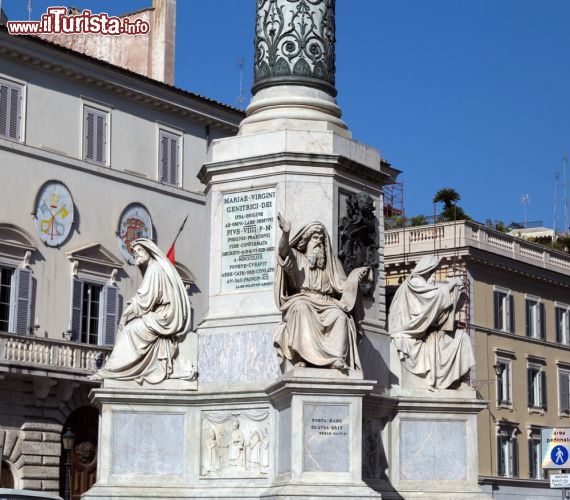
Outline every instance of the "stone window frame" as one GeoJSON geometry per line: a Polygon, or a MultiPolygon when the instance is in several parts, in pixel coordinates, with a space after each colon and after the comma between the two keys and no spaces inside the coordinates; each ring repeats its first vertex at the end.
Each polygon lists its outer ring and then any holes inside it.
{"type": "Polygon", "coordinates": [[[81,331],[84,285],[90,284],[102,287],[99,306],[98,331],[98,339],[97,346],[112,346],[114,343],[121,311],[120,302],[121,304],[120,292],[116,282],[118,272],[123,266],[120,260],[99,244],[90,244],[67,252],[67,256],[71,263],[70,312],[68,329],[66,333],[68,340],[86,345],[94,345],[81,341],[81,331]]]}
{"type": "Polygon", "coordinates": [[[528,464],[529,468],[528,473],[529,479],[542,480],[546,478],[546,470],[542,468],[541,432],[542,426],[530,424],[529,423],[527,431],[528,455],[528,464]],[[538,453],[536,453],[535,448],[538,444],[538,453]]]}
{"type": "Polygon", "coordinates": [[[507,333],[515,333],[515,312],[514,295],[510,289],[494,285],[493,290],[493,327],[497,330],[507,333]],[[497,297],[500,294],[504,295],[503,315],[502,319],[498,317],[497,297]]]}
{"type": "Polygon", "coordinates": [[[545,304],[541,297],[529,294],[525,294],[525,317],[526,337],[538,340],[546,340],[546,324],[545,304]],[[531,320],[529,307],[531,302],[536,304],[536,313],[532,313],[533,317],[531,320]]]}
{"type": "Polygon", "coordinates": [[[26,335],[33,333],[33,316],[35,289],[35,278],[30,261],[37,249],[33,244],[33,239],[25,230],[11,223],[0,223],[0,266],[12,270],[10,297],[9,327],[7,333],[26,335]]]}
{"type": "Polygon", "coordinates": [[[184,179],[184,131],[171,125],[158,121],[156,123],[156,135],[157,169],[156,171],[157,175],[156,179],[162,184],[175,187],[182,188],[184,179]],[[171,139],[176,139],[178,154],[178,178],[176,184],[166,180],[162,180],[161,153],[161,137],[163,133],[171,139]]]}
{"type": "Polygon", "coordinates": [[[495,365],[503,364],[505,367],[500,376],[498,377],[496,385],[496,409],[505,409],[513,412],[513,386],[512,382],[513,378],[513,363],[515,356],[513,352],[496,349],[495,354],[495,365]],[[507,386],[506,391],[508,394],[508,399],[501,398],[500,395],[505,393],[505,385],[507,386]]]}
{"type": "Polygon", "coordinates": [[[541,415],[544,415],[547,405],[547,385],[545,365],[545,359],[529,356],[527,356],[527,404],[529,413],[537,413],[541,415]],[[530,381],[531,372],[535,372],[532,393],[531,392],[530,381]],[[537,380],[539,384],[535,384],[537,380]]]}
{"type": "Polygon", "coordinates": [[[84,161],[97,166],[107,167],[111,167],[111,126],[112,106],[81,95],[80,138],[80,158],[84,161]],[[100,162],[95,159],[88,159],[86,151],[86,133],[85,126],[86,114],[89,110],[98,115],[104,116],[105,120],[104,125],[105,129],[104,136],[105,144],[103,150],[103,161],[100,162]]]}
{"type": "Polygon", "coordinates": [[[518,428],[518,424],[510,422],[498,422],[496,433],[497,457],[497,476],[501,477],[514,478],[519,477],[518,438],[517,440],[518,428]],[[505,457],[503,453],[506,449],[507,456],[505,457]],[[501,466],[503,459],[505,464],[501,466]],[[504,470],[504,474],[500,473],[504,470]]]}
{"type": "Polygon", "coordinates": [[[558,414],[559,418],[570,418],[570,364],[561,361],[557,361],[557,387],[558,409],[558,414]],[[563,405],[562,390],[565,389],[569,392],[564,394],[566,397],[566,406],[563,405]],[[563,387],[562,380],[564,376],[566,380],[566,385],[563,387]]]}

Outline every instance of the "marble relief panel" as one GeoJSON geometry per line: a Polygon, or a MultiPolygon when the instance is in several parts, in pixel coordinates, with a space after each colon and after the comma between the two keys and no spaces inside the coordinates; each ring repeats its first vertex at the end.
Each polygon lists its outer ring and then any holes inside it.
{"type": "Polygon", "coordinates": [[[267,477],[269,466],[269,448],[270,444],[269,427],[269,411],[265,409],[248,409],[246,410],[232,410],[206,411],[202,412],[201,476],[210,478],[267,477]]]}

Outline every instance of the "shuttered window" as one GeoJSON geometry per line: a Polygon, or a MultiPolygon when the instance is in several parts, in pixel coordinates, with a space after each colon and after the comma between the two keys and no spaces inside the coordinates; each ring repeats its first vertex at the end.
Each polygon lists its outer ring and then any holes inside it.
{"type": "Polygon", "coordinates": [[[92,162],[103,165],[107,165],[107,131],[109,116],[110,113],[86,106],[84,107],[83,140],[83,159],[92,162]]]}
{"type": "Polygon", "coordinates": [[[518,475],[518,451],[517,442],[510,432],[500,432],[497,438],[497,472],[499,476],[510,477],[514,477],[518,475]]]}
{"type": "Polygon", "coordinates": [[[177,186],[179,186],[181,178],[180,171],[180,136],[161,130],[159,132],[159,178],[160,182],[177,186]]]}
{"type": "Polygon", "coordinates": [[[511,362],[506,360],[497,360],[497,364],[500,368],[500,374],[497,381],[497,406],[508,405],[512,403],[511,394],[512,366],[511,362]]]}
{"type": "Polygon", "coordinates": [[[12,278],[13,270],[9,268],[0,268],[0,331],[6,332],[9,331],[11,302],[12,282],[12,278]]]}
{"type": "Polygon", "coordinates": [[[28,269],[20,268],[14,269],[1,267],[0,270],[0,331],[6,331],[19,334],[26,334],[30,333],[32,291],[32,272],[28,269]]]}
{"type": "Polygon", "coordinates": [[[544,303],[531,299],[526,299],[526,333],[528,337],[545,340],[546,326],[545,307],[544,303]]]}
{"type": "Polygon", "coordinates": [[[567,415],[570,414],[570,371],[564,370],[559,370],[559,398],[560,412],[567,415]]]}
{"type": "Polygon", "coordinates": [[[514,333],[514,298],[510,293],[499,291],[494,291],[494,328],[506,332],[514,333]]]}
{"type": "Polygon", "coordinates": [[[22,111],[22,86],[10,83],[0,80],[0,137],[18,141],[20,141],[21,136],[20,127],[22,111]]]}
{"type": "Polygon", "coordinates": [[[97,345],[113,345],[116,331],[119,313],[119,298],[118,289],[114,286],[105,286],[86,282],[74,277],[72,291],[71,330],[71,337],[73,341],[97,345]]]}
{"type": "Polygon", "coordinates": [[[533,366],[527,368],[527,382],[528,406],[532,408],[539,408],[546,409],[546,396],[547,392],[546,379],[546,372],[538,367],[533,366]]]}
{"type": "Polygon", "coordinates": [[[544,472],[541,465],[542,465],[541,439],[539,434],[530,437],[528,442],[529,446],[529,477],[535,479],[544,479],[544,472]]]}
{"type": "Polygon", "coordinates": [[[557,306],[555,309],[555,322],[556,342],[565,345],[570,345],[570,309],[565,306],[557,306]]]}

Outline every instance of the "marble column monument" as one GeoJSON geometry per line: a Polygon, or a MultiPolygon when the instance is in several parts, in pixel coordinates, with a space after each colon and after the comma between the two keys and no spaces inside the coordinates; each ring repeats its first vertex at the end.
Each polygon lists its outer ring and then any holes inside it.
{"type": "Polygon", "coordinates": [[[384,398],[389,378],[389,337],[385,329],[382,186],[398,175],[375,149],[353,140],[335,98],[335,0],[257,0],[253,97],[237,136],[212,141],[199,176],[204,185],[210,229],[208,262],[209,281],[198,285],[208,296],[208,312],[195,331],[186,333],[185,345],[198,374],[197,380],[163,380],[151,386],[109,381],[93,392],[93,402],[102,408],[98,480],[85,498],[100,499],[118,495],[122,498],[379,498],[381,494],[368,486],[362,479],[362,428],[365,399],[372,393],[384,398]],[[294,276],[293,260],[305,258],[288,251],[276,256],[283,241],[300,253],[305,252],[296,235],[326,241],[326,265],[335,267],[334,272],[313,269],[318,277],[325,273],[329,281],[305,285],[294,276]],[[300,322],[309,314],[317,315],[312,340],[319,344],[322,335],[334,329],[335,338],[321,350],[295,340],[295,314],[300,322]],[[348,240],[360,209],[375,230],[367,232],[370,242],[348,240]],[[352,259],[359,244],[371,254],[362,259],[352,259]],[[344,258],[342,266],[336,256],[342,243],[344,258]],[[306,229],[319,227],[315,234],[305,235],[306,229]],[[291,297],[302,289],[301,299],[291,297]]]}

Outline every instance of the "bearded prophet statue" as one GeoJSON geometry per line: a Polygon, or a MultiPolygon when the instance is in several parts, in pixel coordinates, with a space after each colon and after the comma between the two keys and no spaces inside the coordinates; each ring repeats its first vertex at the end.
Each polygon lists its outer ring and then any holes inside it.
{"type": "Polygon", "coordinates": [[[475,362],[470,340],[466,330],[456,328],[456,317],[463,293],[461,279],[454,277],[441,282],[435,282],[433,278],[441,260],[435,256],[428,255],[423,257],[396,292],[389,311],[389,332],[402,364],[407,371],[425,380],[428,389],[446,389],[458,385],[469,372],[475,362]]]}
{"type": "Polygon", "coordinates": [[[325,368],[334,368],[346,373],[350,370],[361,370],[357,344],[362,335],[361,324],[363,313],[359,284],[371,272],[367,266],[354,269],[347,278],[338,258],[334,255],[329,235],[325,227],[320,222],[313,222],[304,226],[290,239],[291,223],[278,214],[278,223],[282,233],[278,248],[275,284],[275,300],[283,315],[283,320],[278,326],[274,335],[274,345],[282,363],[286,358],[296,366],[307,366],[325,368]]]}
{"type": "Polygon", "coordinates": [[[136,264],[143,274],[143,279],[134,297],[128,301],[120,320],[115,344],[113,350],[104,367],[92,376],[92,380],[110,379],[127,381],[132,380],[138,383],[158,384],[169,378],[196,380],[197,374],[190,362],[182,359],[178,355],[178,345],[181,338],[191,330],[191,308],[186,289],[176,269],[155,243],[147,239],[141,238],[133,241],[132,246],[136,264]]]}

